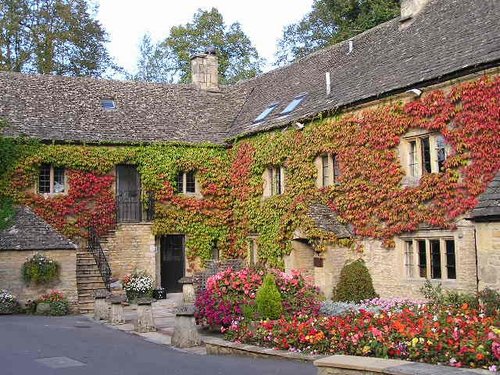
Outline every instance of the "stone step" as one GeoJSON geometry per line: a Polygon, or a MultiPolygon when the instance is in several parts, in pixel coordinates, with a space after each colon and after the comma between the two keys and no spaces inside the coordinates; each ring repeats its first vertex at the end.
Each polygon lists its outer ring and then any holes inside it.
{"type": "Polygon", "coordinates": [[[77,274],[77,284],[96,283],[103,283],[103,280],[100,274],[96,274],[98,275],[87,275],[79,277],[77,274]]]}

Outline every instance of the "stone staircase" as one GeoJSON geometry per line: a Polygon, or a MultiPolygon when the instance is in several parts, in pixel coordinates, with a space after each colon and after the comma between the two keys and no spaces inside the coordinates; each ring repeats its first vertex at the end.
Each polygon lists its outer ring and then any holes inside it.
{"type": "Polygon", "coordinates": [[[94,291],[98,289],[105,289],[105,285],[94,258],[92,254],[87,252],[85,248],[77,253],[77,262],[76,266],[77,284],[78,298],[79,312],[83,314],[93,313],[94,308],[94,291]]]}

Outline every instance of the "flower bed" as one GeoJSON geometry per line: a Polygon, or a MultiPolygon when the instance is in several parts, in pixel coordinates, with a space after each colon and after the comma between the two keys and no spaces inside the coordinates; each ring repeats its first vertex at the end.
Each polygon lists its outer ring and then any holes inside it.
{"type": "Polygon", "coordinates": [[[229,327],[233,321],[242,319],[245,311],[254,306],[256,293],[266,273],[271,271],[275,278],[276,284],[281,295],[283,304],[283,312],[285,316],[292,316],[297,314],[316,315],[319,310],[321,297],[319,291],[314,287],[309,285],[299,273],[289,275],[277,270],[268,271],[246,268],[239,271],[228,269],[213,276],[207,280],[206,289],[199,294],[196,301],[196,317],[199,324],[215,327],[229,327]]]}
{"type": "Polygon", "coordinates": [[[132,303],[136,301],[138,298],[147,297],[152,297],[153,291],[153,279],[147,272],[143,271],[139,271],[135,270],[133,273],[125,276],[122,281],[122,286],[126,293],[128,301],[132,303]]]}
{"type": "Polygon", "coordinates": [[[68,300],[64,297],[63,293],[59,291],[53,290],[48,293],[41,296],[36,302],[36,314],[42,315],[59,316],[67,315],[69,312],[69,304],[68,300]]]}
{"type": "Polygon", "coordinates": [[[342,316],[334,316],[312,317],[303,315],[262,322],[252,328],[244,321],[234,321],[227,331],[226,337],[232,340],[280,349],[321,354],[342,354],[404,359],[429,363],[439,363],[459,367],[463,366],[495,369],[499,367],[500,355],[500,341],[499,316],[498,312],[492,316],[486,316],[479,311],[471,309],[466,305],[459,307],[450,307],[426,305],[405,306],[401,310],[395,309],[381,310],[377,313],[361,310],[357,312],[349,312],[342,316]]]}
{"type": "Polygon", "coordinates": [[[7,290],[1,289],[0,292],[0,315],[7,314],[12,314],[18,312],[20,309],[19,303],[17,300],[16,296],[11,293],[7,290]]]}

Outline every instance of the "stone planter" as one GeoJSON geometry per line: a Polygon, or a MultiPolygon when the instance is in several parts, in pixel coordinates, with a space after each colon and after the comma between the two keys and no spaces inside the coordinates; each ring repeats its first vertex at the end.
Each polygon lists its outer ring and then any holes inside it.
{"type": "Polygon", "coordinates": [[[36,314],[39,315],[49,315],[50,311],[51,311],[51,307],[50,303],[44,302],[40,302],[42,303],[38,303],[36,307],[36,314]]]}

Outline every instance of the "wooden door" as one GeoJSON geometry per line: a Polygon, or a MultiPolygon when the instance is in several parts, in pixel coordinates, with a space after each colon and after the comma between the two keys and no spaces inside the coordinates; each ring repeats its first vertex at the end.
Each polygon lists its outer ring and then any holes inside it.
{"type": "Polygon", "coordinates": [[[117,194],[117,222],[140,222],[142,214],[140,183],[140,178],[136,166],[130,165],[118,165],[116,168],[116,174],[117,182],[116,180],[117,194]]]}
{"type": "Polygon", "coordinates": [[[166,289],[168,293],[182,292],[182,285],[178,283],[178,280],[184,276],[185,240],[183,235],[167,235],[161,237],[160,241],[161,263],[161,286],[166,289]]]}

